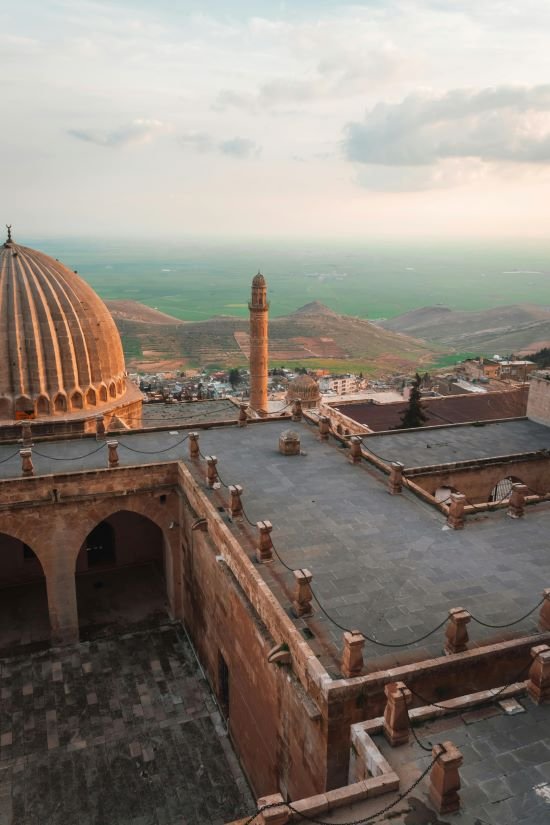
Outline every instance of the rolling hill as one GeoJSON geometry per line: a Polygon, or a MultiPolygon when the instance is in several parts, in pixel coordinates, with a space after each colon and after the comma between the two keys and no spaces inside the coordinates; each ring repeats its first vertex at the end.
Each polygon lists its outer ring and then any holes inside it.
{"type": "MultiPolygon", "coordinates": [[[[385,374],[401,370],[407,371],[431,363],[442,350],[406,335],[387,330],[364,319],[337,314],[317,301],[300,308],[288,316],[270,320],[270,362],[289,363],[303,362],[311,367],[322,366],[338,369],[362,369],[372,374],[385,374]]],[[[156,312],[145,307],[142,314],[136,302],[121,302],[132,306],[119,307],[120,302],[108,302],[122,337],[129,368],[154,371],[158,370],[213,365],[225,366],[246,364],[249,352],[249,320],[230,316],[220,316],[204,321],[183,323],[159,313],[153,318],[149,313],[156,312]]]]}
{"type": "Polygon", "coordinates": [[[418,309],[379,323],[382,328],[388,331],[407,334],[444,347],[451,347],[457,350],[484,353],[521,353],[532,352],[544,346],[548,346],[550,341],[550,307],[544,307],[531,304],[521,304],[474,312],[452,310],[442,306],[430,306],[418,309]]]}

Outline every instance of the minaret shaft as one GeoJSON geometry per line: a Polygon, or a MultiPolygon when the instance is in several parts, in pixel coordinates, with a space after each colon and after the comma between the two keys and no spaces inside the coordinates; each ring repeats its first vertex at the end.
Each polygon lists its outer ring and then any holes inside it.
{"type": "Polygon", "coordinates": [[[259,272],[253,280],[251,300],[249,304],[250,320],[250,407],[258,413],[268,413],[268,314],[267,289],[265,280],[259,272]]]}

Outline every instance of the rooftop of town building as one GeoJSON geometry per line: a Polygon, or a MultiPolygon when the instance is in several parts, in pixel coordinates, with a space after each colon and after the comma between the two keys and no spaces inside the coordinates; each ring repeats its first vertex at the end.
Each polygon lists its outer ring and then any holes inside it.
{"type": "MultiPolygon", "coordinates": [[[[506,391],[470,393],[434,398],[423,398],[422,403],[426,419],[424,426],[432,426],[517,417],[526,415],[528,386],[506,391]]],[[[408,401],[398,401],[394,403],[345,403],[334,405],[336,409],[356,422],[375,432],[394,429],[399,426],[402,416],[408,405],[408,401]]]]}
{"type": "Polygon", "coordinates": [[[387,462],[399,461],[407,468],[428,466],[520,454],[550,449],[550,429],[524,417],[523,419],[497,422],[481,422],[451,427],[445,426],[433,428],[401,430],[390,433],[370,435],[364,439],[365,447],[387,462]]]}

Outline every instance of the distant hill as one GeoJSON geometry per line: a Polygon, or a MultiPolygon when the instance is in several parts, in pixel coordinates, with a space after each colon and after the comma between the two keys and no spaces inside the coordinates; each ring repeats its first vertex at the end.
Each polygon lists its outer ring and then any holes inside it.
{"type": "Polygon", "coordinates": [[[109,300],[105,302],[115,321],[121,320],[152,324],[182,324],[186,322],[152,308],[133,300],[109,300]]]}
{"type": "MultiPolygon", "coordinates": [[[[290,315],[270,320],[270,360],[279,362],[308,361],[313,367],[323,362],[335,362],[345,367],[345,362],[364,363],[371,373],[382,374],[402,370],[410,370],[430,363],[441,350],[409,336],[386,330],[364,319],[340,315],[316,301],[301,307],[290,315]]],[[[156,370],[178,366],[227,365],[246,363],[249,353],[249,325],[247,319],[230,316],[219,316],[205,321],[180,323],[175,319],[147,322],[134,302],[109,302],[110,307],[114,303],[133,304],[113,313],[121,334],[129,367],[156,370]]]]}
{"type": "Polygon", "coordinates": [[[407,334],[423,340],[462,351],[497,353],[517,353],[534,351],[550,344],[550,307],[543,307],[530,304],[522,304],[473,312],[452,310],[447,307],[431,306],[421,308],[379,323],[385,330],[407,334]]]}

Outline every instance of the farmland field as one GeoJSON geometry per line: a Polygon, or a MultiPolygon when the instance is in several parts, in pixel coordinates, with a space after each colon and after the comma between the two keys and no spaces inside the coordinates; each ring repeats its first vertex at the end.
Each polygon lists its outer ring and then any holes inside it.
{"type": "Polygon", "coordinates": [[[272,317],[286,315],[306,303],[317,300],[338,312],[370,319],[389,318],[422,306],[443,304],[455,309],[475,310],[524,302],[550,306],[550,243],[541,241],[495,242],[354,242],[298,241],[242,242],[178,242],[53,239],[17,237],[18,242],[43,250],[79,272],[104,299],[133,299],[183,320],[203,320],[216,315],[246,316],[251,276],[261,267],[268,281],[272,317]]]}

